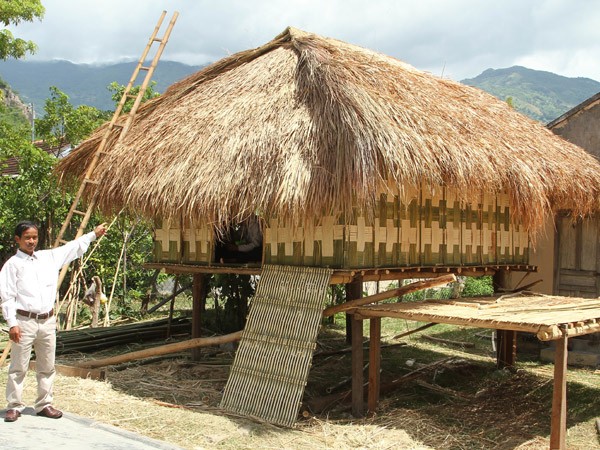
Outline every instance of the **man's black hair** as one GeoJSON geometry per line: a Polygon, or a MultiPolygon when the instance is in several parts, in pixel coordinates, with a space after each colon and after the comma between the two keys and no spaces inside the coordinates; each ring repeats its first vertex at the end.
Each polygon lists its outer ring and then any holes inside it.
{"type": "Polygon", "coordinates": [[[38,225],[33,222],[29,221],[21,221],[16,225],[15,232],[15,236],[17,236],[21,238],[23,233],[27,230],[31,228],[34,228],[39,231],[39,229],[38,225]]]}

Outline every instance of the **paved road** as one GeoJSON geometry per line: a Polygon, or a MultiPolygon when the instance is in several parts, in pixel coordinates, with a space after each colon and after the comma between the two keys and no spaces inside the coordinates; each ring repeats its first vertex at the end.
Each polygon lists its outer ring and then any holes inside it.
{"type": "Polygon", "coordinates": [[[52,419],[36,416],[32,408],[26,408],[19,419],[15,422],[9,423],[2,421],[6,410],[0,410],[0,448],[4,450],[46,450],[50,449],[69,450],[148,450],[153,449],[176,450],[182,450],[181,448],[170,444],[152,439],[108,425],[99,423],[67,412],[61,419],[52,419]]]}

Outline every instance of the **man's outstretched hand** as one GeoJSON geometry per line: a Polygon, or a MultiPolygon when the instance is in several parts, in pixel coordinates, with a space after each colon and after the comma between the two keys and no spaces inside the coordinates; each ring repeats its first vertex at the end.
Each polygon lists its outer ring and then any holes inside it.
{"type": "Polygon", "coordinates": [[[96,236],[96,238],[98,238],[105,235],[107,231],[106,223],[103,223],[99,225],[94,229],[94,232],[96,236]]]}

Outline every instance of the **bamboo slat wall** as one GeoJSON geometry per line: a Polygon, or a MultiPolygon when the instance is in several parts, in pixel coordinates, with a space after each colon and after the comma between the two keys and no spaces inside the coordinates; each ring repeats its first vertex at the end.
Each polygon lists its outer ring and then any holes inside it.
{"type": "MultiPolygon", "coordinates": [[[[432,266],[446,267],[506,264],[529,264],[529,235],[517,224],[511,223],[508,195],[483,193],[471,203],[462,201],[454,191],[439,187],[424,186],[420,188],[406,189],[402,195],[387,189],[380,192],[378,205],[372,217],[361,216],[355,210],[348,223],[344,223],[343,218],[325,217],[316,226],[292,227],[274,217],[265,219],[263,258],[263,264],[343,268],[380,268],[432,266]]],[[[154,262],[185,263],[208,266],[213,262],[215,233],[210,226],[195,226],[185,223],[182,229],[179,221],[166,222],[156,221],[154,262]]]]}
{"type": "Polygon", "coordinates": [[[472,203],[461,202],[453,192],[442,188],[423,187],[422,189],[405,190],[404,195],[381,192],[379,204],[372,219],[354,214],[349,223],[335,222],[334,217],[324,217],[321,223],[313,227],[290,228],[276,219],[269,220],[265,232],[265,263],[276,264],[354,268],[424,266],[455,266],[507,264],[527,264],[529,260],[529,235],[517,225],[511,223],[508,195],[481,194],[478,200],[472,203]]]}
{"type": "Polygon", "coordinates": [[[190,224],[185,221],[183,229],[180,225],[181,221],[163,221],[157,220],[155,224],[154,241],[154,261],[161,262],[199,264],[205,265],[209,264],[212,260],[214,252],[214,232],[210,227],[190,224]]]}

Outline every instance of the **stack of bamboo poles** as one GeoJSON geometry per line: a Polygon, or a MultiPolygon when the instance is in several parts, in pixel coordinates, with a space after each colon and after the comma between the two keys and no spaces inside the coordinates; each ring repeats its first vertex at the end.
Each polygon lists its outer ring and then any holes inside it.
{"type": "Polygon", "coordinates": [[[168,318],[150,322],[144,322],[104,328],[93,328],[65,331],[60,331],[57,336],[57,343],[56,354],[62,354],[77,352],[95,351],[119,345],[136,342],[144,342],[159,339],[163,339],[173,334],[189,333],[191,326],[191,319],[183,318],[178,319],[172,319],[170,324],[168,318]]]}

